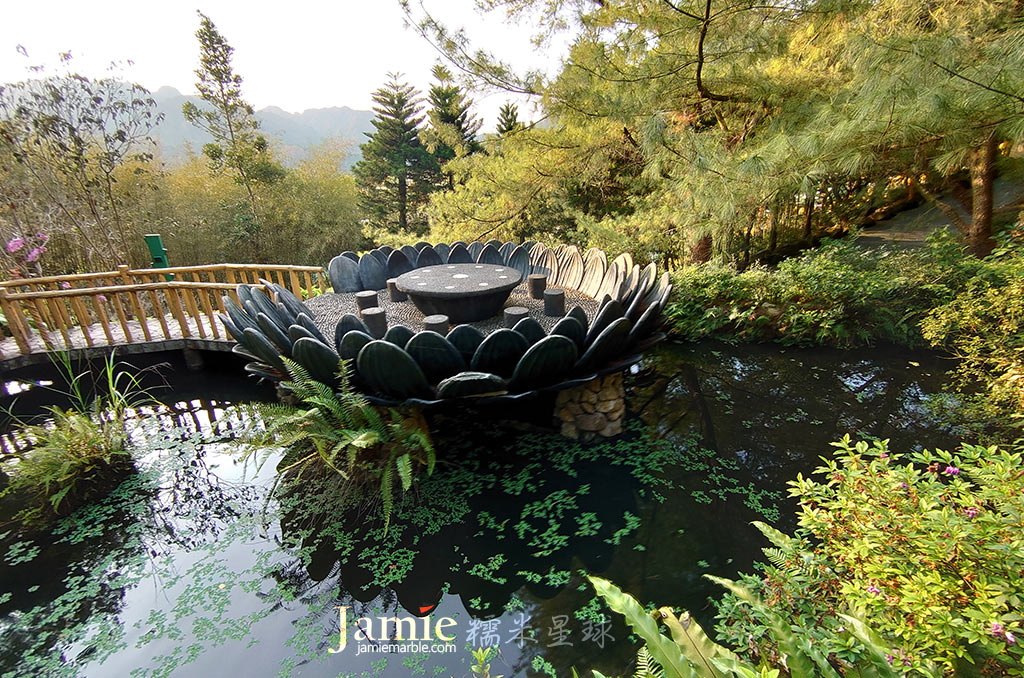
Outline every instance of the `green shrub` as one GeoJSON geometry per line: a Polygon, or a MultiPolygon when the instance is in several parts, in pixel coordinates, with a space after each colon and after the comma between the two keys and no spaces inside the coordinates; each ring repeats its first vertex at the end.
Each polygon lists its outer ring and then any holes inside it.
{"type": "Polygon", "coordinates": [[[72,402],[69,409],[53,407],[46,409],[47,423],[32,425],[20,424],[20,437],[31,441],[30,448],[7,460],[9,482],[0,495],[19,507],[13,516],[16,521],[30,528],[43,528],[59,517],[68,515],[79,507],[107,494],[134,468],[129,448],[130,438],[126,417],[128,410],[145,402],[149,397],[137,376],[127,371],[110,356],[105,360],[101,373],[101,393],[88,392],[84,384],[90,372],[74,373],[68,353],[56,354],[55,363],[68,389],[62,393],[72,402]]]}
{"type": "Polygon", "coordinates": [[[775,271],[758,265],[741,272],[722,264],[710,263],[681,269],[673,274],[674,294],[666,312],[672,331],[690,341],[709,337],[745,341],[778,341],[785,344],[847,347],[885,341],[909,345],[923,345],[918,325],[929,309],[950,298],[963,271],[945,264],[939,243],[924,251],[865,250],[848,241],[832,241],[799,257],[783,261],[775,271]]]}
{"type": "MultiPolygon", "coordinates": [[[[661,607],[649,612],[635,599],[606,580],[591,576],[590,580],[597,592],[612,610],[623,615],[630,628],[644,643],[638,662],[637,678],[779,678],[782,672],[765,661],[755,662],[745,661],[732,651],[710,639],[696,621],[685,611],[679,618],[670,607],[661,607]],[[659,624],[664,625],[670,634],[662,634],[659,624]]],[[[777,663],[791,678],[839,678],[842,676],[814,643],[809,642],[805,630],[768,608],[745,587],[732,581],[704,575],[725,587],[768,619],[766,635],[774,641],[783,653],[777,663]]],[[[887,659],[881,639],[860,619],[850,616],[843,616],[848,629],[843,632],[851,646],[856,645],[862,650],[863,660],[854,669],[852,675],[869,675],[878,678],[897,678],[898,673],[887,659]]],[[[606,678],[595,670],[593,678],[606,678]]]]}
{"type": "Polygon", "coordinates": [[[248,432],[248,449],[245,456],[255,458],[260,465],[270,457],[274,447],[286,448],[287,452],[278,466],[278,479],[285,491],[298,485],[306,493],[315,483],[331,510],[338,510],[358,493],[353,491],[367,485],[377,485],[387,530],[393,506],[396,481],[404,492],[412,487],[414,464],[424,466],[428,474],[433,473],[435,453],[424,423],[402,415],[396,410],[387,410],[387,420],[351,387],[348,361],[339,363],[340,386],[337,392],[311,377],[302,366],[288,359],[283,360],[293,380],[282,384],[301,403],[297,406],[277,404],[256,405],[253,424],[262,428],[248,432]]]}
{"type": "Polygon", "coordinates": [[[944,349],[961,360],[954,373],[956,385],[961,397],[964,418],[975,423],[976,427],[992,431],[1007,430],[1019,436],[1024,428],[1024,248],[1008,246],[1000,249],[987,259],[978,274],[967,280],[963,290],[948,302],[931,310],[922,323],[923,336],[934,346],[944,349]]]}
{"type": "MultiPolygon", "coordinates": [[[[1024,676],[1024,651],[1021,646],[1024,596],[1024,467],[1021,454],[964,444],[956,454],[937,450],[904,455],[889,451],[885,441],[853,444],[848,436],[836,444],[836,455],[819,468],[820,482],[799,476],[791,485],[791,494],[799,499],[799,527],[795,539],[771,532],[776,548],[765,550],[772,564],[764,566],[764,576],[743,578],[774,612],[808,629],[813,643],[845,665],[857,661],[862,655],[841,633],[847,623],[838,615],[845,611],[866,618],[891,646],[890,659],[916,675],[927,674],[932,661],[950,675],[968,675],[967,668],[987,676],[1024,676]]],[[[778,659],[780,648],[762,633],[769,625],[762,612],[731,596],[720,608],[720,633],[761,658],[778,659]]]]}

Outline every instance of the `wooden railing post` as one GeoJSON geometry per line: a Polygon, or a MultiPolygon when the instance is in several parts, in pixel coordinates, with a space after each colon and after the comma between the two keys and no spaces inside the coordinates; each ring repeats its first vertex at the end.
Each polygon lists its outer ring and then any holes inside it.
{"type": "Polygon", "coordinates": [[[20,305],[12,303],[8,300],[6,289],[0,289],[0,308],[3,312],[13,337],[23,355],[31,354],[31,349],[28,338],[29,336],[28,326],[21,311],[20,305]]]}

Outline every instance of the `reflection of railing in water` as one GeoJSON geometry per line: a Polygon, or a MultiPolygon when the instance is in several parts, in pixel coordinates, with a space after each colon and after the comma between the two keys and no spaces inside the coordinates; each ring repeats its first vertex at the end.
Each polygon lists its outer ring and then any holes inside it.
{"type": "Polygon", "coordinates": [[[117,271],[0,281],[0,308],[7,320],[10,338],[0,337],[0,359],[57,350],[191,339],[230,341],[217,322],[215,313],[224,311],[222,295],[227,294],[236,299],[235,286],[240,283],[257,284],[262,279],[280,284],[301,298],[303,290],[327,291],[328,285],[323,267],[253,264],[215,264],[217,265],[134,270],[122,265],[117,271]]]}
{"type": "MultiPolygon", "coordinates": [[[[159,429],[165,431],[181,429],[184,437],[199,433],[211,434],[230,439],[238,438],[246,429],[252,428],[252,423],[247,413],[233,403],[224,401],[195,399],[190,401],[182,401],[171,404],[150,405],[127,409],[125,419],[128,424],[145,420],[159,422],[159,429]]],[[[0,435],[0,456],[11,456],[26,452],[32,447],[33,441],[23,430],[17,429],[0,435]]]]}

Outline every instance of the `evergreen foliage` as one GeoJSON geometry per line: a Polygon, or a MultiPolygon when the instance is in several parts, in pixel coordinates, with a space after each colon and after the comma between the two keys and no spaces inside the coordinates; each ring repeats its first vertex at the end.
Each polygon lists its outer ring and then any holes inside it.
{"type": "Polygon", "coordinates": [[[411,86],[400,81],[400,75],[392,73],[388,82],[374,93],[375,130],[361,147],[362,159],[352,168],[360,191],[362,206],[372,227],[394,232],[424,232],[427,224],[422,209],[438,181],[438,161],[421,142],[420,135],[424,118],[419,93],[411,86]]]}
{"type": "Polygon", "coordinates": [[[203,146],[203,153],[209,158],[211,171],[228,173],[246,189],[250,217],[242,227],[252,238],[256,254],[262,253],[261,214],[258,187],[262,184],[272,184],[284,176],[284,169],[269,156],[267,140],[258,132],[259,126],[252,107],[243,97],[241,90],[242,77],[234,72],[231,62],[233,49],[207,16],[198,11],[200,26],[196,33],[200,48],[200,67],[196,70],[197,80],[196,87],[200,97],[207,105],[202,107],[190,102],[183,103],[182,112],[185,119],[208,133],[215,140],[203,146]]]}
{"type": "Polygon", "coordinates": [[[499,116],[496,128],[496,134],[499,136],[504,136],[518,129],[521,125],[518,119],[518,107],[514,104],[510,102],[506,102],[499,111],[499,116]]]}
{"type": "Polygon", "coordinates": [[[453,174],[444,167],[450,160],[477,152],[482,148],[476,136],[483,122],[471,112],[472,102],[454,81],[451,74],[444,66],[437,64],[432,70],[432,74],[436,81],[428,93],[427,102],[430,107],[428,111],[429,126],[423,130],[423,141],[427,148],[436,158],[444,178],[443,185],[450,191],[454,186],[453,174]]]}

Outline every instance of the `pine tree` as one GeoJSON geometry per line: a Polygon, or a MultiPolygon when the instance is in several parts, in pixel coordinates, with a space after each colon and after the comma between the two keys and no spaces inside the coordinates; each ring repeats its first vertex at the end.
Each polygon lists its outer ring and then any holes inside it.
{"type": "Polygon", "coordinates": [[[481,120],[471,112],[472,102],[454,81],[451,74],[443,65],[436,64],[431,72],[437,82],[430,90],[428,95],[429,111],[429,126],[423,134],[425,144],[441,166],[447,188],[451,190],[454,186],[454,178],[452,173],[444,170],[444,165],[454,158],[461,157],[477,152],[482,148],[476,136],[482,124],[481,120]]]}
{"type": "Polygon", "coordinates": [[[251,223],[243,226],[242,230],[255,237],[255,245],[258,251],[260,222],[258,211],[257,184],[272,183],[283,176],[284,170],[270,158],[266,139],[258,132],[259,126],[252,107],[243,97],[241,91],[242,77],[234,72],[231,63],[233,49],[208,17],[199,12],[200,26],[196,33],[200,46],[200,67],[195,71],[198,78],[196,86],[200,97],[208,106],[201,107],[187,101],[181,109],[185,119],[205,131],[213,138],[213,142],[204,145],[203,152],[210,160],[213,171],[230,173],[246,190],[251,223]]]}
{"type": "Polygon", "coordinates": [[[367,134],[369,140],[361,146],[362,158],[353,168],[361,196],[361,204],[372,226],[392,231],[425,230],[427,221],[420,214],[432,190],[436,188],[438,166],[435,157],[429,153],[420,140],[421,126],[424,120],[418,92],[411,86],[399,80],[400,75],[391,73],[387,83],[373,94],[375,118],[372,123],[376,131],[367,134]]]}
{"type": "Polygon", "coordinates": [[[499,111],[499,116],[496,129],[496,133],[500,136],[505,136],[522,126],[518,119],[518,107],[514,104],[510,102],[506,102],[499,111]]]}

